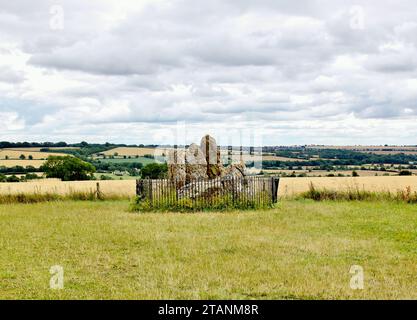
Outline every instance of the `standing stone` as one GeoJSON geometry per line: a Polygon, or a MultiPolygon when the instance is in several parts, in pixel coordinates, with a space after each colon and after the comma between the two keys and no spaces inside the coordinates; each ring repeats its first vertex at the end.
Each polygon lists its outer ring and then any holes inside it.
{"type": "Polygon", "coordinates": [[[207,162],[204,154],[198,145],[192,143],[186,151],[185,155],[186,173],[186,180],[188,184],[191,180],[203,179],[207,179],[207,162]]]}
{"type": "Polygon", "coordinates": [[[209,135],[205,135],[201,140],[200,147],[206,159],[207,165],[207,175],[209,179],[213,179],[222,175],[223,169],[219,150],[215,139],[209,135]]]}
{"type": "Polygon", "coordinates": [[[169,152],[167,161],[168,167],[168,177],[171,181],[176,182],[178,186],[183,186],[186,182],[186,163],[185,156],[186,154],[184,150],[180,149],[174,149],[169,152]]]}

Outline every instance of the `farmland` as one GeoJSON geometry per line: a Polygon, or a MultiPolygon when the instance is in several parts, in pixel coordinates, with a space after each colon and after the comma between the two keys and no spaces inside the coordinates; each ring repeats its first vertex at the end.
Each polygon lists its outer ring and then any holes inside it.
{"type": "Polygon", "coordinates": [[[170,149],[164,148],[145,148],[125,147],[119,147],[103,152],[104,155],[109,156],[113,156],[117,154],[119,156],[142,156],[149,155],[160,156],[164,154],[168,154],[169,150],[170,149]]]}
{"type": "Polygon", "coordinates": [[[6,159],[7,156],[9,160],[10,159],[18,159],[23,155],[26,159],[30,156],[32,156],[34,160],[37,160],[46,159],[50,156],[64,156],[68,154],[59,153],[55,153],[43,152],[27,150],[1,149],[0,152],[0,159],[6,159]]]}
{"type": "MultiPolygon", "coordinates": [[[[385,191],[396,192],[410,187],[412,191],[417,191],[417,176],[412,176],[404,177],[394,176],[390,177],[386,176],[381,177],[317,177],[295,178],[281,178],[278,193],[280,197],[291,198],[309,190],[310,183],[312,183],[319,188],[335,190],[341,190],[358,189],[378,192],[385,191]]],[[[35,194],[56,193],[62,195],[67,195],[74,192],[94,192],[99,182],[100,189],[104,196],[117,196],[129,198],[135,196],[135,182],[133,179],[129,180],[99,181],[71,181],[64,182],[54,179],[46,179],[29,182],[13,183],[0,183],[0,194],[17,194],[21,193],[28,194],[35,194]]]]}
{"type": "Polygon", "coordinates": [[[199,214],[141,214],[128,212],[128,201],[83,202],[77,201],[25,205],[0,205],[0,241],[3,245],[0,257],[0,299],[397,299],[416,299],[416,240],[417,218],[414,205],[374,202],[334,202],[284,201],[275,209],[264,211],[199,214]],[[64,290],[49,290],[50,268],[53,264],[64,267],[64,290]],[[362,265],[365,275],[364,290],[352,290],[349,286],[351,275],[349,271],[352,265],[362,265]]]}

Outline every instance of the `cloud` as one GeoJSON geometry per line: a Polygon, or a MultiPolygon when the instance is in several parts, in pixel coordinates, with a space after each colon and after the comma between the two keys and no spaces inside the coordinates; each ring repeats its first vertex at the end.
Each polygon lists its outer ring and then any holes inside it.
{"type": "MultiPolygon", "coordinates": [[[[55,1],[36,1],[15,0],[2,5],[0,25],[0,108],[3,120],[11,124],[0,128],[0,134],[7,136],[13,128],[12,139],[85,140],[105,140],[155,143],[162,137],[173,138],[168,132],[179,121],[185,121],[195,136],[218,128],[247,128],[253,130],[267,129],[265,144],[317,143],[326,137],[335,136],[335,140],[354,144],[397,139],[382,127],[400,128],[416,120],[417,110],[417,39],[417,14],[412,0],[386,1],[382,4],[366,3],[359,7],[355,1],[313,1],[304,2],[279,0],[247,1],[219,1],[199,2],[187,0],[131,1],[61,1],[63,29],[51,27],[51,19],[56,18],[56,11],[50,11],[55,1]]],[[[411,135],[398,135],[398,144],[413,140],[411,135]]]]}

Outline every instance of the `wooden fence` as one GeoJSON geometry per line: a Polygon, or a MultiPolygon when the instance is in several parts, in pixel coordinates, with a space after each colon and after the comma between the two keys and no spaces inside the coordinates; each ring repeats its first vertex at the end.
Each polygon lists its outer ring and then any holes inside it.
{"type": "Polygon", "coordinates": [[[275,177],[268,177],[255,176],[242,178],[232,177],[218,178],[209,180],[205,179],[192,180],[185,184],[184,181],[176,181],[165,179],[159,179],[155,180],[147,179],[141,179],[136,181],[136,193],[140,201],[145,201],[151,208],[183,208],[200,210],[209,209],[220,209],[228,207],[241,208],[257,208],[270,206],[278,201],[278,196],[279,178],[275,177]]]}

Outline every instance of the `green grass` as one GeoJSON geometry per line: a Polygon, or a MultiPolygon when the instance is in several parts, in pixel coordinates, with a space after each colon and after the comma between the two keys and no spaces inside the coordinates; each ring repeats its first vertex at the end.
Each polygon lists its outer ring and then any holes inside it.
{"type": "Polygon", "coordinates": [[[190,214],[154,213],[141,214],[129,212],[129,201],[99,201],[93,202],[71,201],[25,204],[0,205],[0,299],[22,298],[28,299],[243,299],[364,299],[417,298],[417,209],[415,205],[392,202],[316,202],[308,200],[282,202],[276,209],[264,211],[190,214]],[[65,272],[65,289],[57,291],[49,289],[49,268],[54,265],[63,265],[65,272]],[[355,264],[363,266],[365,273],[365,289],[356,291],[349,288],[349,268],[355,264]]]}
{"type": "Polygon", "coordinates": [[[110,158],[102,159],[98,159],[103,163],[115,163],[119,164],[128,163],[141,163],[144,165],[145,165],[156,162],[156,160],[144,157],[140,157],[136,158],[135,157],[131,157],[129,160],[129,158],[123,159],[125,158],[116,158],[112,159],[110,158]]]}
{"type": "Polygon", "coordinates": [[[136,180],[140,178],[141,177],[136,176],[132,176],[128,175],[118,176],[111,173],[95,173],[94,175],[96,179],[100,180],[101,176],[105,176],[110,177],[114,180],[136,180]]]}

